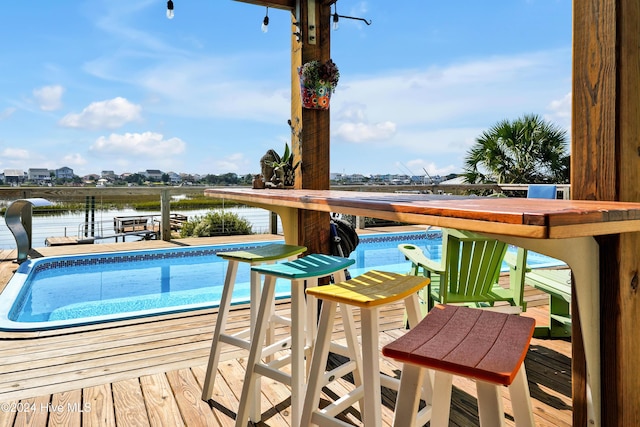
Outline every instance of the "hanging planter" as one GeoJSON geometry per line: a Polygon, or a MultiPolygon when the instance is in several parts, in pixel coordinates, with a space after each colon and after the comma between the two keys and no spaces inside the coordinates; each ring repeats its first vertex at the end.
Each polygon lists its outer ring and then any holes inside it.
{"type": "Polygon", "coordinates": [[[330,101],[331,95],[335,90],[339,79],[339,72],[337,67],[334,62],[330,59],[323,63],[316,60],[308,62],[298,69],[300,81],[300,90],[302,106],[309,109],[328,109],[330,101]]]}

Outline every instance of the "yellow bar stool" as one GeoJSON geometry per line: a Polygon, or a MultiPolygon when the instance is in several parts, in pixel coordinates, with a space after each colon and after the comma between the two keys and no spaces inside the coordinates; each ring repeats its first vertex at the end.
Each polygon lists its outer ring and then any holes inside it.
{"type": "MultiPolygon", "coordinates": [[[[300,426],[319,425],[346,425],[335,417],[359,401],[364,425],[370,427],[381,426],[381,385],[398,390],[398,381],[380,373],[379,325],[380,309],[385,305],[404,300],[410,327],[419,323],[421,316],[417,292],[429,284],[429,278],[373,270],[349,280],[331,285],[307,289],[307,295],[322,300],[322,305],[316,341],[314,348],[300,426]],[[334,351],[336,344],[331,342],[337,308],[339,305],[342,316],[347,340],[349,363],[353,362],[354,389],[323,408],[319,408],[322,388],[334,379],[342,376],[346,372],[327,372],[326,368],[329,350],[334,351]],[[355,328],[353,311],[356,307],[360,309],[361,321],[361,354],[356,340],[348,338],[355,334],[355,328]]],[[[426,382],[424,393],[431,394],[430,383],[426,382]]]]}
{"type": "Polygon", "coordinates": [[[420,425],[415,417],[420,398],[416,393],[423,377],[427,371],[434,374],[431,427],[449,426],[450,405],[453,374],[476,380],[480,425],[485,427],[504,426],[504,416],[502,400],[502,386],[509,386],[514,418],[516,426],[535,426],[524,362],[535,326],[535,319],[480,309],[449,305],[436,305],[418,325],[404,335],[383,347],[382,354],[403,363],[401,383],[395,407],[394,427],[406,427],[420,425]]]}
{"type": "Polygon", "coordinates": [[[236,422],[236,427],[245,427],[248,421],[259,422],[261,417],[259,392],[261,388],[257,382],[263,375],[291,387],[291,425],[298,426],[303,402],[306,380],[305,355],[309,354],[314,344],[317,319],[317,304],[315,299],[308,297],[305,303],[305,284],[307,289],[316,287],[320,278],[333,275],[336,281],[345,280],[345,269],[356,262],[352,259],[320,254],[310,254],[292,261],[269,265],[256,266],[252,267],[252,272],[263,274],[265,278],[254,331],[251,340],[251,345],[236,422]],[[276,278],[291,280],[291,318],[277,316],[273,308],[275,303],[274,293],[276,278]],[[269,323],[282,323],[290,327],[291,334],[283,339],[265,346],[267,327],[269,323]],[[289,350],[285,356],[275,358],[276,354],[283,350],[289,350]],[[282,369],[290,365],[290,371],[282,369]]]}
{"type": "Polygon", "coordinates": [[[257,272],[251,271],[250,276],[250,327],[232,334],[226,332],[228,314],[230,309],[239,263],[247,263],[252,266],[284,260],[291,260],[307,250],[305,246],[299,246],[275,243],[259,247],[236,251],[218,252],[218,256],[228,261],[228,265],[216,321],[208,364],[203,387],[202,400],[207,401],[212,398],[217,370],[220,359],[222,344],[228,344],[249,351],[251,343],[249,339],[255,327],[257,315],[257,303],[260,299],[261,287],[261,275],[257,272]]]}

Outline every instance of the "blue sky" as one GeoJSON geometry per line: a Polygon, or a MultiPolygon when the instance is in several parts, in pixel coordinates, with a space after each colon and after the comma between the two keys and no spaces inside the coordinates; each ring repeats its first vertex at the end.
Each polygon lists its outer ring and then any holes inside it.
{"type": "MultiPolygon", "coordinates": [[[[290,115],[290,13],[269,8],[269,32],[260,31],[266,8],[230,0],[175,0],[175,19],[166,19],[166,0],[22,0],[3,3],[0,70],[0,170],[71,167],[78,176],[112,169],[118,174],[152,169],[199,174],[259,173],[259,159],[270,147],[280,151],[291,137],[287,121],[290,115]]],[[[331,32],[332,58],[342,74],[331,104],[331,172],[352,174],[405,173],[439,175],[461,172],[465,155],[477,136],[501,120],[534,113],[570,131],[571,51],[571,0],[402,1],[338,0],[338,13],[370,19],[373,25],[341,18],[339,29],[331,32]]]]}

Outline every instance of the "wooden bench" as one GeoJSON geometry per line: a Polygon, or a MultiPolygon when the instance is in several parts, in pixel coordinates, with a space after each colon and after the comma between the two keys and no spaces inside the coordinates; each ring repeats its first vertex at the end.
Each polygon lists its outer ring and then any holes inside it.
{"type": "Polygon", "coordinates": [[[510,267],[510,286],[521,286],[525,284],[543,291],[549,295],[549,326],[537,327],[534,334],[537,337],[571,337],[571,311],[570,307],[571,297],[571,272],[569,268],[557,269],[534,269],[527,265],[526,261],[527,255],[527,250],[518,247],[517,255],[507,254],[504,259],[510,267]]]}
{"type": "Polygon", "coordinates": [[[176,231],[180,231],[184,223],[188,221],[188,217],[186,215],[178,214],[171,214],[170,217],[169,222],[170,220],[170,226],[171,230],[176,231]]]}
{"type": "Polygon", "coordinates": [[[131,216],[129,217],[114,217],[114,229],[115,233],[125,233],[148,230],[152,228],[151,226],[152,222],[152,217],[148,216],[131,216]]]}

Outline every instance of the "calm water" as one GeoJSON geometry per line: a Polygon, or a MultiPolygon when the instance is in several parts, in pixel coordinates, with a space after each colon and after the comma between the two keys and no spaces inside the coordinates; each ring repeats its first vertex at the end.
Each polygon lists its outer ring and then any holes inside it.
{"type": "MultiPolygon", "coordinates": [[[[55,216],[34,216],[32,222],[32,246],[36,248],[45,246],[45,239],[49,237],[57,237],[61,236],[78,237],[79,228],[85,221],[85,213],[69,213],[55,216]]],[[[224,208],[228,212],[232,212],[249,221],[252,225],[252,230],[258,234],[268,232],[269,228],[270,212],[262,209],[246,207],[239,208],[224,208]]],[[[97,211],[95,215],[95,223],[104,225],[104,235],[113,234],[113,217],[120,216],[159,215],[158,211],[142,211],[130,209],[116,210],[117,209],[97,211]]],[[[15,238],[7,227],[4,218],[0,218],[0,249],[16,249],[15,238]]],[[[190,220],[196,215],[202,216],[211,211],[210,209],[199,209],[201,210],[178,211],[174,212],[187,215],[190,220]]],[[[97,244],[114,242],[114,238],[95,240],[97,244]]],[[[140,240],[135,236],[127,236],[128,241],[140,240]]]]}
{"type": "MultiPolygon", "coordinates": [[[[250,246],[245,244],[187,247],[175,249],[138,251],[35,259],[23,263],[3,293],[0,302],[0,328],[6,329],[26,327],[30,329],[66,326],[74,324],[117,319],[216,306],[220,300],[227,263],[215,254],[222,250],[236,250],[250,246]]],[[[382,235],[370,235],[362,238],[356,250],[350,256],[356,260],[356,265],[350,271],[352,276],[373,268],[401,272],[408,271],[409,265],[397,248],[399,242],[410,242],[424,246],[426,240],[425,233],[389,233],[382,235]]],[[[247,302],[249,293],[249,265],[240,262],[234,292],[235,303],[247,302]]],[[[276,285],[279,297],[288,297],[289,281],[282,281],[276,285]]],[[[262,242],[251,246],[272,243],[262,242]]]]}
{"type": "MultiPolygon", "coordinates": [[[[215,254],[220,251],[233,250],[272,243],[262,242],[251,244],[237,244],[191,247],[36,259],[24,262],[0,298],[0,329],[42,329],[180,311],[218,306],[228,263],[215,254]]],[[[434,232],[388,233],[362,236],[359,245],[350,257],[357,262],[348,270],[353,277],[373,268],[405,274],[411,266],[397,248],[398,243],[412,243],[420,247],[433,259],[439,259],[441,251],[440,231],[434,232]]],[[[249,290],[249,265],[240,263],[234,290],[234,303],[248,302],[249,290]]],[[[529,262],[538,266],[557,265],[557,261],[531,252],[529,262]]],[[[281,297],[288,297],[289,281],[279,281],[276,293],[281,297]]]]}

